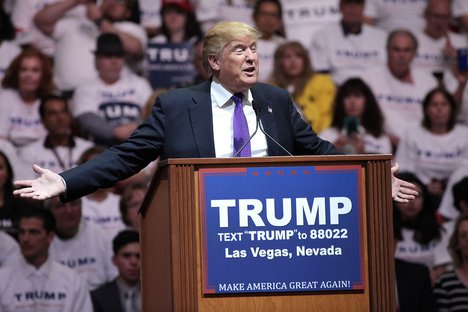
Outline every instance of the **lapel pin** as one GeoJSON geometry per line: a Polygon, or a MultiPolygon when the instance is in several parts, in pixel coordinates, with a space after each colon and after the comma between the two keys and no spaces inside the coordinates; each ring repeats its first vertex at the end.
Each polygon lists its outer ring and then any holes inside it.
{"type": "Polygon", "coordinates": [[[271,113],[274,111],[272,109],[269,105],[268,107],[268,112],[271,113]]]}

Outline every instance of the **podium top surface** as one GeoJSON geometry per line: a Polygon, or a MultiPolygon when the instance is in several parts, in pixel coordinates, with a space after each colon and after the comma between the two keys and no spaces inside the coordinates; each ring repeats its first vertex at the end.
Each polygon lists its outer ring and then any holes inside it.
{"type": "Polygon", "coordinates": [[[255,157],[217,158],[172,158],[161,161],[158,164],[159,167],[164,167],[168,165],[194,165],[217,164],[247,164],[283,163],[307,162],[311,161],[315,162],[344,161],[358,162],[365,161],[385,161],[393,159],[391,154],[364,154],[362,155],[324,155],[302,156],[277,156],[255,157]]]}

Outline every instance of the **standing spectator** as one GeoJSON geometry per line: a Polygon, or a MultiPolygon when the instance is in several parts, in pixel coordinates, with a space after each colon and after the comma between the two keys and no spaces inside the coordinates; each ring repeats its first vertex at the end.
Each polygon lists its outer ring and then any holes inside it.
{"type": "Polygon", "coordinates": [[[363,70],[377,65],[381,66],[385,64],[386,57],[385,48],[386,32],[373,26],[363,24],[363,20],[364,0],[340,0],[340,10],[342,14],[341,21],[330,24],[326,26],[314,36],[310,50],[311,57],[315,70],[320,71],[326,71],[331,73],[336,84],[340,85],[349,78],[356,77],[361,77],[363,70]]]}
{"type": "MultiPolygon", "coordinates": [[[[55,3],[63,1],[64,0],[29,0],[25,1],[15,1],[11,15],[12,21],[16,30],[17,41],[22,45],[32,45],[49,57],[53,57],[55,50],[55,44],[53,39],[41,32],[34,23],[34,16],[46,6],[55,3]]],[[[85,10],[85,6],[81,5],[76,7],[68,12],[67,15],[71,17],[84,17],[86,13],[85,10]]]]}
{"type": "Polygon", "coordinates": [[[333,143],[338,150],[346,154],[367,153],[392,153],[392,148],[390,138],[384,133],[384,118],[376,99],[369,87],[360,78],[351,78],[339,87],[334,103],[334,109],[331,127],[326,129],[319,134],[320,137],[333,143]]]}
{"type": "Polygon", "coordinates": [[[434,208],[428,200],[425,186],[411,173],[401,173],[399,177],[416,185],[419,196],[411,202],[407,203],[394,203],[394,225],[395,237],[397,238],[396,247],[395,258],[407,261],[426,265],[429,269],[431,273],[431,280],[434,282],[440,272],[444,271],[446,265],[451,262],[450,257],[447,251],[447,245],[443,245],[445,241],[444,236],[449,234],[445,229],[438,225],[434,211],[434,208]]]}
{"type": "Polygon", "coordinates": [[[49,254],[49,247],[54,237],[54,219],[50,212],[41,208],[25,211],[19,220],[19,240],[22,257],[17,261],[0,269],[0,311],[7,311],[23,312],[37,311],[60,312],[92,312],[92,307],[89,293],[81,277],[70,269],[54,261],[49,254]]]}
{"type": "Polygon", "coordinates": [[[429,71],[425,71],[421,69],[413,68],[411,65],[418,46],[417,40],[411,32],[404,30],[396,30],[389,34],[387,41],[387,66],[377,66],[368,70],[363,74],[363,78],[370,87],[377,99],[384,114],[386,125],[386,132],[390,135],[393,145],[397,146],[400,138],[403,134],[405,129],[409,124],[422,120],[422,112],[421,105],[424,98],[429,91],[437,86],[438,82],[429,71]]]}
{"type": "Polygon", "coordinates": [[[422,182],[426,186],[434,201],[438,205],[445,189],[447,181],[456,168],[461,165],[464,159],[468,159],[468,128],[455,123],[456,113],[456,104],[452,95],[442,88],[437,88],[428,93],[423,102],[423,119],[421,124],[408,127],[404,135],[401,140],[396,156],[396,160],[400,166],[400,170],[414,173],[422,182]]]}
{"type": "Polygon", "coordinates": [[[132,229],[139,232],[140,224],[140,220],[139,211],[145,197],[148,188],[145,184],[141,183],[135,183],[127,185],[122,194],[119,205],[122,218],[122,220],[128,228],[132,229]]]}
{"type": "Polygon", "coordinates": [[[147,42],[146,33],[141,26],[128,20],[132,14],[132,6],[136,3],[131,0],[116,1],[112,0],[102,0],[99,4],[92,1],[82,0],[65,0],[47,6],[35,15],[35,22],[39,29],[54,39],[56,46],[56,52],[54,56],[54,71],[59,89],[71,93],[81,82],[89,80],[97,76],[92,53],[96,45],[96,38],[102,33],[113,33],[119,36],[127,56],[132,61],[142,59],[147,42]],[[86,5],[86,17],[81,18],[68,15],[69,11],[81,5],[86,5]]]}
{"type": "Polygon", "coordinates": [[[121,142],[126,139],[141,122],[141,111],[153,91],[146,80],[132,73],[123,74],[125,49],[118,35],[110,33],[100,34],[97,40],[97,48],[95,52],[95,65],[99,75],[97,78],[86,81],[79,85],[73,97],[73,112],[78,121],[80,128],[84,135],[97,144],[112,145],[121,142]]]}
{"type": "Polygon", "coordinates": [[[53,95],[49,95],[42,99],[39,107],[39,111],[42,123],[47,131],[46,137],[31,144],[20,150],[20,154],[26,164],[30,166],[37,164],[52,171],[57,173],[77,165],[79,158],[84,151],[92,146],[92,143],[81,138],[77,137],[72,134],[72,119],[67,99],[61,96],[53,95]]]}
{"type": "Polygon", "coordinates": [[[15,57],[20,53],[21,49],[14,40],[15,38],[15,32],[14,27],[12,23],[8,14],[4,10],[2,6],[0,6],[0,83],[2,80],[6,70],[15,57]]]}
{"type": "Polygon", "coordinates": [[[314,73],[307,51],[301,43],[294,41],[282,44],[277,49],[274,56],[274,68],[271,82],[280,87],[288,90],[296,104],[301,109],[304,116],[315,132],[319,132],[326,128],[330,125],[332,117],[332,104],[335,93],[335,86],[330,76],[326,74],[314,73]]]}
{"type": "Polygon", "coordinates": [[[150,42],[165,43],[178,43],[191,42],[192,44],[199,40],[202,36],[200,28],[190,3],[186,1],[162,0],[162,4],[160,13],[162,22],[161,27],[161,34],[150,39],[150,42]]]}
{"type": "Polygon", "coordinates": [[[50,254],[53,259],[74,270],[81,275],[90,290],[92,290],[109,281],[115,277],[116,273],[114,268],[111,264],[111,243],[105,233],[95,226],[91,224],[86,223],[81,220],[82,212],[81,199],[66,203],[63,203],[56,197],[46,204],[52,213],[56,221],[56,236],[50,247],[50,254]]]}
{"type": "Polygon", "coordinates": [[[52,66],[48,58],[36,49],[32,48],[28,48],[20,53],[14,60],[8,68],[2,83],[4,90],[0,90],[0,138],[5,138],[11,141],[17,148],[25,146],[37,140],[45,135],[45,129],[41,123],[38,109],[40,102],[40,98],[52,92],[54,89],[52,78],[52,66]]]}
{"type": "MultiPolygon", "coordinates": [[[[104,231],[110,242],[114,238],[117,233],[125,228],[119,209],[120,196],[117,195],[111,192],[111,189],[107,188],[103,189],[100,189],[82,198],[83,208],[83,219],[86,223],[95,225],[104,231]]],[[[100,146],[96,146],[87,150],[81,155],[79,163],[83,164],[106,150],[100,146]]]]}
{"type": "Polygon", "coordinates": [[[418,42],[418,49],[414,61],[414,65],[420,67],[430,70],[437,76],[443,75],[443,72],[451,68],[451,63],[456,55],[455,49],[462,48],[466,48],[468,45],[467,39],[462,35],[450,31],[450,25],[452,17],[450,0],[428,0],[427,6],[424,13],[425,21],[425,27],[423,31],[414,32],[418,42]]]}
{"type": "Polygon", "coordinates": [[[434,288],[434,292],[439,311],[468,311],[468,289],[467,285],[468,267],[468,215],[464,215],[460,216],[456,222],[454,231],[450,239],[449,250],[453,260],[454,269],[447,272],[441,275],[434,288]]]}
{"type": "Polygon", "coordinates": [[[94,308],[94,312],[135,312],[141,310],[140,271],[140,253],[139,234],[135,231],[126,230],[118,233],[113,240],[113,248],[114,254],[112,258],[112,262],[116,267],[119,273],[118,277],[112,281],[91,292],[91,296],[94,308]]]}
{"type": "Polygon", "coordinates": [[[426,6],[426,0],[406,1],[369,0],[366,0],[364,13],[366,22],[389,32],[398,29],[407,29],[413,31],[418,31],[424,28],[424,10],[426,6]]]}
{"type": "Polygon", "coordinates": [[[259,70],[258,79],[261,82],[265,82],[270,79],[274,66],[274,54],[277,47],[285,42],[285,38],[281,35],[283,32],[282,15],[283,13],[281,4],[279,0],[257,0],[255,3],[253,13],[253,18],[255,25],[262,34],[262,35],[257,41],[257,45],[259,61],[261,64],[261,69],[259,70]]]}

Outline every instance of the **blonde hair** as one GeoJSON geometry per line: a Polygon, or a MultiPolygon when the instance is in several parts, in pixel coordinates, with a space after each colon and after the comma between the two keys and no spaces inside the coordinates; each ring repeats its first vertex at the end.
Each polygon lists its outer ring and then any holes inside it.
{"type": "Polygon", "coordinates": [[[255,27],[245,23],[233,21],[225,21],[217,24],[208,30],[203,40],[203,47],[202,58],[203,66],[208,73],[212,74],[212,70],[207,58],[211,55],[220,56],[223,49],[228,43],[239,38],[250,37],[257,39],[261,37],[262,33],[255,27]]]}

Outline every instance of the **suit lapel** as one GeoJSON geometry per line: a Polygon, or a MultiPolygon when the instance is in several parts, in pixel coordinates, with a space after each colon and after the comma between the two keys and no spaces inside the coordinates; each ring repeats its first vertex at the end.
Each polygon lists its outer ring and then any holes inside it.
{"type": "Polygon", "coordinates": [[[197,150],[199,157],[216,157],[215,150],[213,128],[212,112],[210,92],[210,85],[211,81],[208,81],[200,85],[200,89],[197,90],[192,98],[193,104],[189,108],[189,113],[192,129],[197,150]]]}
{"type": "MultiPolygon", "coordinates": [[[[260,108],[260,119],[263,126],[264,131],[277,141],[279,141],[278,134],[277,124],[275,120],[275,117],[273,109],[273,105],[272,101],[265,97],[259,89],[259,85],[255,85],[251,89],[253,98],[254,100],[260,108]]],[[[278,148],[274,142],[273,142],[267,137],[268,154],[270,156],[280,155],[278,148]]]]}

